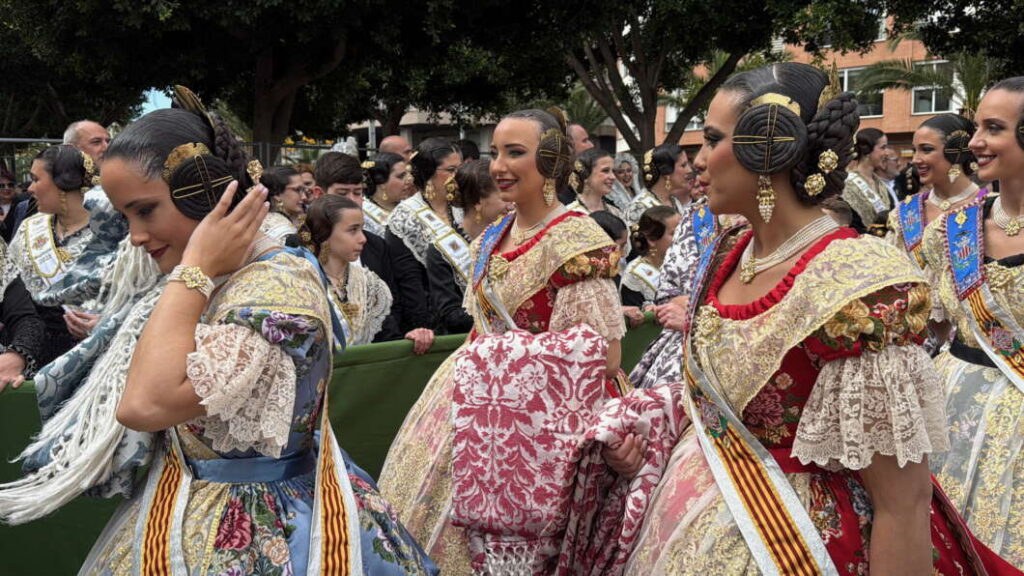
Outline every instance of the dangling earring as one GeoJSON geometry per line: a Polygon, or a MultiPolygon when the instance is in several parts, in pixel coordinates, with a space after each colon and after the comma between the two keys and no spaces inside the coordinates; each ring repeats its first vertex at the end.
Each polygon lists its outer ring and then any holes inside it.
{"type": "Polygon", "coordinates": [[[762,174],[758,178],[758,190],[757,194],[758,208],[760,215],[765,223],[769,223],[771,219],[775,204],[775,194],[769,175],[762,174]]]}
{"type": "Polygon", "coordinates": [[[446,201],[451,202],[455,199],[455,195],[458,191],[458,184],[454,176],[449,176],[445,183],[446,195],[446,201]]]}
{"type": "Polygon", "coordinates": [[[947,172],[947,176],[950,183],[955,182],[958,177],[962,175],[962,167],[958,164],[953,164],[947,172]]]}
{"type": "Polygon", "coordinates": [[[388,201],[388,197],[386,191],[387,190],[381,189],[381,193],[380,198],[381,201],[386,202],[388,201]]]}
{"type": "Polygon", "coordinates": [[[278,197],[274,197],[273,204],[274,210],[279,212],[283,211],[283,204],[282,200],[278,197]]]}
{"type": "Polygon", "coordinates": [[[482,225],[483,223],[481,212],[477,208],[475,216],[475,221],[477,225],[482,225]]]}
{"type": "Polygon", "coordinates": [[[434,185],[432,181],[428,180],[425,185],[423,195],[428,201],[433,199],[435,195],[434,185]]]}
{"type": "Polygon", "coordinates": [[[68,212],[67,201],[67,196],[66,192],[62,190],[60,193],[61,212],[61,216],[67,216],[68,212]]]}
{"type": "MultiPolygon", "coordinates": [[[[671,198],[671,194],[672,188],[670,181],[670,177],[666,176],[664,180],[664,184],[665,194],[667,197],[671,198]]],[[[670,202],[671,204],[671,199],[670,202]]]]}
{"type": "Polygon", "coordinates": [[[325,242],[321,244],[318,259],[322,266],[326,266],[329,260],[330,254],[329,242],[325,242]]]}
{"type": "Polygon", "coordinates": [[[546,178],[544,182],[543,189],[544,200],[546,205],[550,206],[553,204],[556,197],[555,180],[552,178],[546,178]]]}

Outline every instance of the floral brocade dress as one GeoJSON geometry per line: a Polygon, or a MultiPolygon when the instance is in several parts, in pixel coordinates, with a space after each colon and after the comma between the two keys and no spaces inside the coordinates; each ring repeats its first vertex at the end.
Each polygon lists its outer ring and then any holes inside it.
{"type": "MultiPolygon", "coordinates": [[[[607,340],[618,340],[626,333],[615,287],[611,280],[617,270],[618,254],[614,244],[592,219],[568,211],[554,219],[538,234],[510,252],[483,255],[491,269],[501,269],[500,277],[492,277],[493,296],[500,298],[518,328],[533,333],[564,330],[584,322],[607,340]],[[498,258],[503,266],[494,266],[498,258]]],[[[452,492],[452,395],[458,375],[453,368],[466,343],[440,366],[407,416],[389,452],[380,480],[381,492],[396,509],[403,523],[445,574],[461,575],[472,573],[468,539],[464,530],[451,524],[452,492]]],[[[467,290],[466,303],[475,319],[470,341],[479,334],[505,332],[508,328],[500,315],[487,305],[481,282],[467,290]]],[[[482,242],[489,234],[486,230],[472,245],[474,260],[479,266],[482,242]]],[[[491,227],[509,223],[513,214],[491,227]]],[[[506,226],[497,244],[511,226],[506,226]]]]}
{"type": "MultiPolygon", "coordinates": [[[[945,316],[956,325],[956,334],[949,348],[937,357],[935,362],[944,386],[952,449],[930,460],[930,465],[936,477],[978,538],[1016,567],[1024,570],[1024,393],[1008,377],[1005,367],[999,366],[981,349],[963,306],[957,297],[950,271],[950,260],[945,248],[946,221],[939,218],[925,230],[924,258],[935,268],[938,282],[936,293],[945,316]]],[[[1019,323],[1024,322],[1024,253],[997,260],[985,256],[982,248],[983,266],[987,285],[996,303],[1019,323]]],[[[1004,332],[1004,349],[1009,351],[1020,344],[1009,332],[1004,332]]],[[[990,212],[993,200],[991,196],[982,206],[986,217],[990,212]]]]}
{"type": "MultiPolygon", "coordinates": [[[[895,455],[901,465],[922,460],[927,454],[948,448],[940,385],[927,355],[920,346],[929,312],[928,288],[906,257],[879,239],[858,236],[849,228],[830,233],[810,248],[771,293],[745,305],[725,305],[718,300],[719,289],[737,265],[752,234],[732,233],[714,257],[689,346],[695,362],[710,376],[745,427],[778,464],[810,520],[830,559],[841,576],[868,574],[873,502],[857,471],[869,466],[875,454],[895,455]]],[[[697,434],[714,434],[692,425],[681,437],[653,501],[625,573],[635,575],[754,575],[762,572],[712,472],[697,434]]],[[[934,565],[932,574],[972,574],[972,553],[961,545],[965,536],[947,510],[933,502],[931,529],[934,565]]]]}
{"type": "Polygon", "coordinates": [[[187,373],[207,413],[164,433],[159,454],[146,479],[146,487],[121,506],[94,547],[81,573],[107,575],[157,573],[155,566],[170,566],[167,574],[223,576],[262,575],[304,575],[308,573],[431,574],[437,570],[400,525],[369,477],[335,447],[322,450],[326,437],[335,442],[330,429],[321,427],[332,363],[331,320],[329,305],[318,271],[309,261],[279,250],[253,261],[227,279],[215,292],[195,333],[196,350],[187,358],[187,373]],[[177,487],[165,498],[165,485],[177,487]],[[330,571],[330,566],[351,571],[330,571]]]}

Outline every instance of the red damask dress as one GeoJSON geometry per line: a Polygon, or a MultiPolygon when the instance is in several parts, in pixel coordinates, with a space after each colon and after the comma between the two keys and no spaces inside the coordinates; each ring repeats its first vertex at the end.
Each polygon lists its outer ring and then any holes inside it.
{"type": "MultiPolygon", "coordinates": [[[[922,460],[928,453],[948,449],[941,386],[928,356],[921,349],[929,313],[928,288],[904,256],[874,237],[859,237],[850,229],[840,229],[819,240],[770,293],[746,305],[725,305],[718,300],[719,289],[734,270],[752,235],[748,233],[719,255],[693,337],[693,349],[704,372],[713,373],[742,422],[779,463],[807,511],[840,575],[868,575],[873,504],[858,471],[870,465],[874,454],[895,455],[901,465],[922,460]]],[[[626,573],[639,574],[757,574],[761,573],[713,477],[692,428],[682,436],[658,490],[626,573]]],[[[931,508],[934,575],[975,574],[980,562],[961,519],[937,495],[931,508]]]]}
{"type": "MultiPolygon", "coordinates": [[[[618,254],[613,243],[591,218],[574,213],[566,213],[552,220],[541,232],[513,250],[501,254],[494,250],[511,227],[511,219],[491,226],[472,247],[478,273],[467,291],[466,307],[475,318],[470,340],[482,334],[507,332],[509,318],[516,327],[537,334],[548,331],[562,331],[584,322],[608,341],[621,339],[625,332],[616,290],[610,278],[617,272],[618,254]]],[[[459,375],[453,367],[467,343],[441,365],[408,415],[392,446],[380,477],[380,486],[408,529],[446,574],[472,574],[468,544],[464,531],[450,524],[452,501],[452,393],[459,375]]]]}

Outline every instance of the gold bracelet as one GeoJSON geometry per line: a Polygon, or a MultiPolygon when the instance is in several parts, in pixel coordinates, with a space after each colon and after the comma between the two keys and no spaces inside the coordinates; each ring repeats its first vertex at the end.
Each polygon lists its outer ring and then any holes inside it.
{"type": "Polygon", "coordinates": [[[208,299],[216,286],[213,282],[198,266],[190,266],[178,265],[172,271],[168,277],[168,282],[183,282],[188,289],[195,290],[201,293],[208,299]]]}

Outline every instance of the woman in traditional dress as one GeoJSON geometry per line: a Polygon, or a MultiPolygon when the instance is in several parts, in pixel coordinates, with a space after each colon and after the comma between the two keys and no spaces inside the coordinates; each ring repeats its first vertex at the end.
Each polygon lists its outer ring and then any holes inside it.
{"type": "Polygon", "coordinates": [[[566,206],[568,210],[586,214],[594,211],[605,210],[621,218],[624,214],[608,200],[616,180],[612,170],[613,158],[609,152],[599,148],[591,148],[579,155],[573,166],[573,172],[570,176],[569,185],[576,194],[576,200],[566,206]]]}
{"type": "Polygon", "coordinates": [[[846,162],[858,122],[857,103],[851,93],[840,94],[819,69],[799,63],[781,63],[732,76],[711,102],[704,130],[705,142],[695,162],[713,212],[744,215],[751,227],[727,230],[702,254],[691,299],[692,328],[685,343],[684,371],[689,390],[685,402],[692,423],[681,438],[651,506],[626,574],[935,574],[985,573],[962,523],[930,481],[927,454],[948,448],[940,385],[929,358],[921,347],[928,313],[928,291],[920,270],[892,245],[839,226],[816,205],[842,189],[846,162]]]}
{"type": "Polygon", "coordinates": [[[460,153],[451,141],[441,138],[428,138],[421,143],[409,163],[412,179],[417,192],[396,207],[389,218],[385,238],[389,248],[395,281],[401,293],[397,299],[403,307],[400,314],[403,331],[425,331],[437,328],[437,311],[430,305],[428,280],[425,267],[428,247],[432,245],[458,264],[461,271],[468,276],[470,265],[469,246],[456,228],[462,220],[463,210],[450,204],[455,195],[445,187],[461,163],[460,153]]]}
{"type": "Polygon", "coordinates": [[[632,201],[642,188],[640,184],[640,173],[639,166],[635,158],[630,153],[619,153],[614,157],[613,169],[616,179],[612,192],[606,199],[624,214],[632,201]]]}
{"type": "Polygon", "coordinates": [[[303,229],[308,234],[310,247],[321,263],[330,284],[328,296],[342,327],[342,334],[335,334],[335,348],[340,352],[344,347],[371,343],[386,323],[396,321],[390,313],[393,299],[388,286],[371,270],[355,264],[367,240],[363,230],[364,214],[357,203],[343,196],[327,195],[317,199],[311,204],[303,229]]]}
{"type": "MultiPolygon", "coordinates": [[[[510,114],[496,126],[491,146],[491,171],[503,201],[515,203],[516,211],[488,227],[473,244],[474,270],[465,301],[475,323],[469,341],[437,370],[406,419],[391,448],[381,476],[382,492],[394,505],[404,523],[446,574],[468,574],[472,572],[468,532],[452,523],[453,506],[472,504],[474,499],[453,498],[455,478],[494,472],[453,465],[453,451],[463,445],[453,442],[453,395],[463,384],[476,380],[488,363],[501,373],[498,378],[514,378],[521,370],[501,367],[514,359],[494,352],[478,369],[456,368],[462,358],[481,358],[487,354],[473,354],[474,341],[485,335],[541,335],[564,343],[563,353],[524,358],[525,366],[543,362],[560,362],[567,358],[600,364],[599,379],[617,375],[620,355],[619,342],[625,331],[616,290],[610,279],[617,270],[617,251],[614,243],[591,218],[565,209],[557,200],[555,192],[565,186],[572,162],[565,130],[548,111],[530,110],[510,114]],[[582,341],[555,334],[573,327],[591,334],[586,352],[577,347],[582,341]]],[[[477,547],[472,557],[477,564],[484,558],[498,562],[501,554],[494,556],[477,547]]],[[[519,553],[508,553],[528,560],[540,552],[525,545],[519,553]]],[[[530,373],[543,382],[557,375],[534,368],[530,373]]],[[[503,518],[513,524],[521,515],[513,508],[503,518]]],[[[537,494],[533,479],[526,478],[527,494],[537,494]]],[[[531,496],[521,506],[542,504],[531,496]]],[[[504,466],[515,466],[517,462],[505,461],[504,466]]]]}
{"type": "Polygon", "coordinates": [[[304,190],[300,174],[293,168],[285,166],[273,166],[264,171],[260,179],[261,184],[268,189],[268,193],[271,209],[261,226],[261,233],[284,245],[286,238],[296,233],[305,216],[305,203],[307,196],[304,190]]]}
{"type": "MultiPolygon", "coordinates": [[[[467,242],[471,242],[480,235],[487,225],[509,211],[509,205],[503,201],[491,176],[489,160],[472,160],[462,164],[454,176],[454,185],[446,183],[447,187],[454,190],[452,204],[463,210],[463,217],[459,229],[467,242]]],[[[462,275],[462,270],[443,253],[434,246],[430,246],[427,253],[426,266],[429,283],[431,304],[439,313],[439,328],[446,334],[460,334],[469,332],[472,327],[472,318],[463,306],[468,277],[462,275]]]]}
{"type": "MultiPolygon", "coordinates": [[[[939,302],[957,331],[949,349],[937,358],[936,364],[944,380],[952,449],[930,461],[933,471],[978,538],[1016,566],[1024,570],[1024,458],[1021,451],[1024,434],[1024,378],[1021,365],[1024,313],[1024,235],[1020,234],[1024,211],[1024,127],[1024,76],[1000,81],[984,95],[974,119],[978,126],[969,146],[977,159],[979,179],[999,182],[1000,194],[971,202],[935,218],[925,232],[924,258],[937,276],[939,302]]],[[[932,179],[945,179],[941,172],[932,179]]]]}
{"type": "Polygon", "coordinates": [[[333,345],[331,309],[316,260],[303,251],[287,251],[257,231],[269,208],[265,189],[257,186],[241,192],[238,182],[258,181],[258,165],[249,164],[224,122],[208,114],[192,93],[176,88],[180,108],[152,112],[124,129],[107,151],[103,185],[114,206],[128,217],[132,244],[144,247],[166,278],[166,284],[143,298],[155,303],[134,348],[116,413],[118,421],[132,430],[161,432],[159,446],[144,481],[145,487],[118,510],[87,559],[82,574],[150,574],[160,566],[181,574],[316,574],[324,573],[421,574],[430,572],[430,563],[397,523],[367,477],[350,463],[338,446],[326,417],[333,345]]]}
{"type": "Polygon", "coordinates": [[[75,342],[86,337],[96,317],[80,307],[85,302],[69,301],[63,305],[44,305],[38,298],[50,287],[61,280],[92,239],[93,231],[90,225],[90,212],[83,204],[85,192],[92,188],[94,179],[98,174],[91,158],[69,144],[46,148],[33,161],[31,168],[32,183],[29,189],[36,201],[39,212],[22,222],[12,240],[7,260],[4,264],[7,276],[20,276],[29,292],[36,301],[36,308],[46,327],[46,336],[37,361],[41,367],[71,348],[75,342]]]}
{"type": "Polygon", "coordinates": [[[674,207],[682,215],[684,207],[690,202],[689,193],[693,171],[682,147],[676,144],[662,144],[645,153],[641,167],[646,188],[639,192],[626,211],[626,221],[631,227],[636,225],[644,211],[651,207],[659,205],[674,207]],[[684,190],[688,193],[680,193],[684,190]]]}
{"type": "Polygon", "coordinates": [[[366,186],[363,209],[366,214],[364,230],[383,238],[390,215],[396,206],[411,195],[412,187],[408,178],[408,166],[402,156],[387,152],[382,152],[363,164],[366,186]]]}
{"type": "Polygon", "coordinates": [[[644,309],[655,302],[660,279],[660,271],[681,218],[678,212],[668,206],[655,206],[645,211],[632,235],[633,248],[632,253],[638,255],[627,266],[622,276],[621,287],[622,303],[627,306],[634,306],[644,309]]]}
{"type": "Polygon", "coordinates": [[[877,175],[875,171],[881,171],[885,163],[889,148],[887,136],[876,128],[865,128],[857,133],[855,142],[856,164],[848,174],[842,197],[851,206],[855,214],[853,227],[862,233],[876,224],[884,224],[880,217],[893,208],[892,201],[886,186],[877,175]]]}

